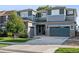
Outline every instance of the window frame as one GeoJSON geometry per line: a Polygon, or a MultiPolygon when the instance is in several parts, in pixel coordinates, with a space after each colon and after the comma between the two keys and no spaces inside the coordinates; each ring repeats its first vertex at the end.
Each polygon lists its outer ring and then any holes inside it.
{"type": "Polygon", "coordinates": [[[66,11],[66,15],[70,16],[68,15],[74,15],[74,10],[72,9],[66,11]],[[73,13],[72,14],[68,14],[69,11],[72,11],[73,13]]]}
{"type": "Polygon", "coordinates": [[[64,9],[60,9],[60,12],[58,13],[63,14],[65,13],[64,9]],[[62,12],[62,10],[63,10],[63,11],[62,12]]]}
{"type": "MultiPolygon", "coordinates": [[[[59,9],[54,9],[51,11],[51,15],[53,15],[52,12],[53,10],[58,10],[58,14],[54,14],[57,15],[64,15],[65,13],[65,9],[61,9],[63,8],[59,9]],[[63,10],[63,11],[62,12],[62,10],[63,10]]],[[[55,11],[55,12],[56,12],[57,11],[55,11]]]]}
{"type": "Polygon", "coordinates": [[[60,15],[60,10],[59,9],[54,9],[51,11],[51,15],[60,15]],[[58,12],[58,13],[57,12],[58,12]],[[57,13],[57,14],[56,14],[57,13]]]}
{"type": "Polygon", "coordinates": [[[37,13],[36,16],[36,17],[40,18],[38,17],[41,17],[41,13],[37,13]]]}
{"type": "Polygon", "coordinates": [[[41,16],[42,15],[41,17],[46,17],[47,15],[47,13],[46,12],[42,12],[41,16]]]}
{"type": "Polygon", "coordinates": [[[27,17],[28,17],[28,12],[26,11],[22,11],[24,12],[20,12],[21,17],[24,17],[22,18],[27,17]]]}
{"type": "Polygon", "coordinates": [[[32,16],[32,11],[28,11],[28,16],[32,16]]]}

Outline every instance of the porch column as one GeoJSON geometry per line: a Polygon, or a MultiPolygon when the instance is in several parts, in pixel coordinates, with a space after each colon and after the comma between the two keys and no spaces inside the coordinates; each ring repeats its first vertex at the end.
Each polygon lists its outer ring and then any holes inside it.
{"type": "Polygon", "coordinates": [[[34,36],[36,36],[36,24],[34,27],[34,36]]]}
{"type": "Polygon", "coordinates": [[[47,24],[45,24],[46,28],[45,29],[46,36],[48,36],[48,29],[47,24]]]}
{"type": "Polygon", "coordinates": [[[47,30],[48,36],[50,36],[50,32],[49,34],[50,30],[50,28],[49,26],[47,30]]]}
{"type": "Polygon", "coordinates": [[[49,30],[50,26],[49,28],[47,24],[46,27],[46,35],[49,36],[49,30]]]}
{"type": "Polygon", "coordinates": [[[8,20],[8,16],[6,16],[6,22],[8,20]]]}

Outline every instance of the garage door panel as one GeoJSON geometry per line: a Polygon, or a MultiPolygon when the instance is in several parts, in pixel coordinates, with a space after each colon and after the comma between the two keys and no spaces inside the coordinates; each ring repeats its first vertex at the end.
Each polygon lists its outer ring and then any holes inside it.
{"type": "Polygon", "coordinates": [[[60,28],[56,27],[58,28],[54,27],[51,27],[50,30],[50,36],[69,36],[70,30],[70,28],[69,27],[65,28],[60,28]]]}

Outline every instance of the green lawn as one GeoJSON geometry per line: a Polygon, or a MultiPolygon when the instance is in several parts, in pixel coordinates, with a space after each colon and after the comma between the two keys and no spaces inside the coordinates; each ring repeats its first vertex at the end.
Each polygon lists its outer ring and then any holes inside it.
{"type": "Polygon", "coordinates": [[[0,44],[0,47],[4,47],[9,46],[9,44],[0,44]]]}
{"type": "Polygon", "coordinates": [[[11,37],[0,37],[0,42],[25,42],[31,39],[28,38],[15,38],[15,39],[11,37]]]}
{"type": "Polygon", "coordinates": [[[59,48],[54,52],[57,53],[79,53],[79,48],[59,48]]]}

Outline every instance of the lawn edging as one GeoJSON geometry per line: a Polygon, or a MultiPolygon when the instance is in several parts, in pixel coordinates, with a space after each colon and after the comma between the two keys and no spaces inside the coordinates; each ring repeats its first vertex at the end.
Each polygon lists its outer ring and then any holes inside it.
{"type": "Polygon", "coordinates": [[[17,38],[5,37],[1,37],[0,40],[0,42],[14,42],[19,43],[26,42],[32,39],[28,38],[17,38]]]}

